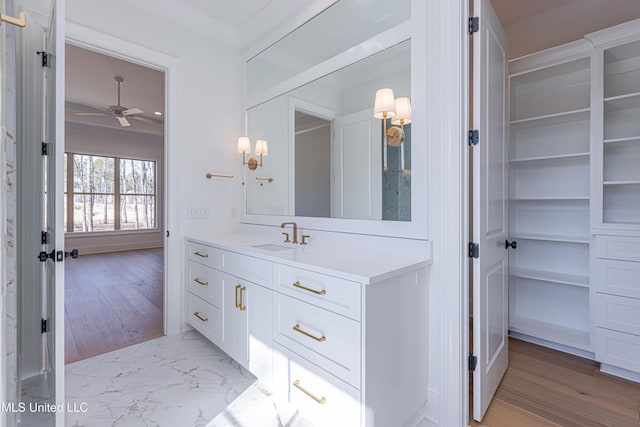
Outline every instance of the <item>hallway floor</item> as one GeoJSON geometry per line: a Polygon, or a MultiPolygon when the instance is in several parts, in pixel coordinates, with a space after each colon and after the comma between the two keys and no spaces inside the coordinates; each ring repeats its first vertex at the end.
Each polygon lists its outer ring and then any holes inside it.
{"type": "Polygon", "coordinates": [[[65,363],[69,363],[158,337],[163,335],[163,304],[164,282],[163,249],[153,249],[86,255],[81,255],[78,259],[65,261],[65,363]]]}

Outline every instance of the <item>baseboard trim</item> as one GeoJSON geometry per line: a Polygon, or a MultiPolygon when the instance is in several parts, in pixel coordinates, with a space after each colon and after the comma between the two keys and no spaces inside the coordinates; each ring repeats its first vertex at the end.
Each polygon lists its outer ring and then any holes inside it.
{"type": "Polygon", "coordinates": [[[622,378],[633,382],[640,383],[640,373],[632,371],[622,368],[610,365],[605,363],[601,363],[600,370],[603,373],[622,378]]]}
{"type": "Polygon", "coordinates": [[[517,339],[535,344],[584,358],[591,360],[595,360],[595,353],[588,351],[565,345],[530,336],[528,335],[515,332],[510,332],[509,337],[517,339]]]}

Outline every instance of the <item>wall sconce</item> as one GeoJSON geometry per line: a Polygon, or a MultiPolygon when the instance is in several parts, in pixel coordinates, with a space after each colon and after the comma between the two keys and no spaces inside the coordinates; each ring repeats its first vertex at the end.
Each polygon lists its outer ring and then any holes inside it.
{"type": "Polygon", "coordinates": [[[259,163],[256,158],[252,157],[247,161],[246,158],[246,154],[251,154],[251,145],[249,137],[239,137],[237,144],[237,152],[243,154],[243,166],[247,165],[250,170],[256,170],[258,166],[262,167],[263,156],[268,156],[268,144],[266,140],[257,140],[255,153],[260,156],[259,163]]]}
{"type": "MultiPolygon", "coordinates": [[[[401,175],[407,175],[411,171],[405,170],[404,137],[404,124],[411,124],[411,105],[410,98],[406,97],[401,97],[396,99],[395,100],[396,117],[392,119],[391,123],[394,125],[400,125],[400,132],[395,132],[392,134],[399,134],[398,140],[400,141],[395,145],[400,145],[401,149],[401,175]]],[[[389,137],[392,137],[395,144],[395,136],[389,134],[389,132],[398,127],[391,127],[387,133],[387,143],[390,145],[394,145],[389,142],[389,137]]]]}
{"type": "Polygon", "coordinates": [[[383,120],[383,131],[385,143],[383,149],[383,170],[388,171],[387,160],[387,151],[386,134],[387,136],[386,122],[388,118],[392,118],[396,116],[395,103],[395,99],[393,90],[389,88],[384,88],[376,91],[374,106],[374,118],[383,120]]]}

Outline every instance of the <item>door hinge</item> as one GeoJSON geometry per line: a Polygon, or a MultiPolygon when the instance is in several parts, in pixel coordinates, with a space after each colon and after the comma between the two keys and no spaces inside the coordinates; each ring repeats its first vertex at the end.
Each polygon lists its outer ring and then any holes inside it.
{"type": "Polygon", "coordinates": [[[166,232],[166,237],[168,238],[170,235],[170,233],[168,229],[166,232]]]}
{"type": "Polygon", "coordinates": [[[45,333],[49,331],[49,324],[48,319],[43,319],[45,318],[41,319],[41,333],[45,333]]]}
{"type": "Polygon", "coordinates": [[[43,244],[43,245],[48,243],[48,233],[46,231],[42,231],[41,234],[41,244],[43,244]]]}
{"type": "Polygon", "coordinates": [[[49,154],[49,144],[45,142],[42,142],[41,149],[41,153],[44,157],[45,156],[49,154]]]}
{"type": "Polygon", "coordinates": [[[50,54],[44,51],[38,51],[37,54],[40,55],[41,55],[41,61],[42,67],[48,67],[49,63],[49,56],[50,54]]]}
{"type": "Polygon", "coordinates": [[[468,367],[469,371],[475,371],[477,364],[477,357],[472,354],[469,354],[468,357],[468,367]]]}
{"type": "Polygon", "coordinates": [[[468,245],[468,256],[471,258],[479,258],[479,245],[478,243],[470,242],[468,245]]]}
{"type": "Polygon", "coordinates": [[[468,34],[471,35],[474,33],[479,31],[479,17],[469,17],[468,24],[468,34]]]}
{"type": "Polygon", "coordinates": [[[468,135],[468,142],[469,146],[475,146],[479,144],[479,131],[477,130],[469,130],[468,135]]]}

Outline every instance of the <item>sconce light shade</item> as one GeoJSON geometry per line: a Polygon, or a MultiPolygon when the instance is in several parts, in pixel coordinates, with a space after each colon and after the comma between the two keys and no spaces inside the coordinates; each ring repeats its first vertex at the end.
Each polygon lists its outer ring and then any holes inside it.
{"type": "Polygon", "coordinates": [[[237,152],[240,153],[251,153],[251,149],[250,140],[248,137],[240,137],[238,138],[237,147],[237,152]]]}
{"type": "Polygon", "coordinates": [[[266,140],[257,140],[256,143],[255,153],[258,155],[265,156],[269,155],[268,154],[268,144],[266,140]]]}
{"type": "Polygon", "coordinates": [[[388,88],[378,89],[375,96],[374,109],[374,117],[378,119],[388,118],[395,117],[396,114],[394,98],[394,93],[392,89],[388,88]]]}
{"type": "Polygon", "coordinates": [[[395,108],[396,114],[394,118],[391,122],[394,125],[403,125],[411,123],[411,105],[410,98],[406,97],[395,98],[395,108]]]}

